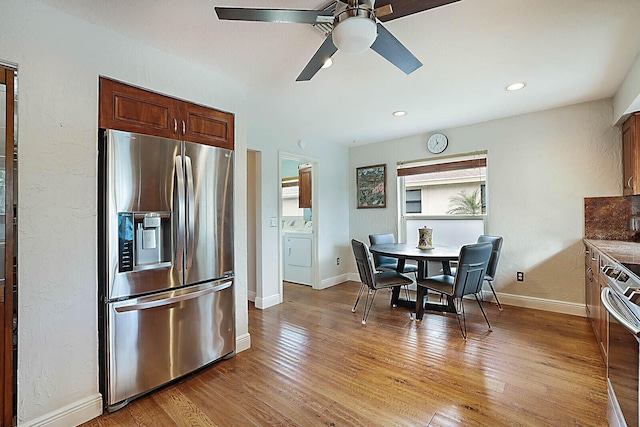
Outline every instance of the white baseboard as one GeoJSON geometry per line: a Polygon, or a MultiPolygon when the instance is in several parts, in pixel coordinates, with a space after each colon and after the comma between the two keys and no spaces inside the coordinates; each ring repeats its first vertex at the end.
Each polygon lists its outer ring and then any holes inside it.
{"type": "Polygon", "coordinates": [[[266,298],[257,298],[256,296],[254,303],[255,303],[255,307],[259,309],[265,309],[279,304],[283,301],[281,295],[277,294],[266,298]]]}
{"type": "Polygon", "coordinates": [[[30,421],[24,422],[18,421],[19,427],[39,427],[43,426],[50,427],[65,427],[78,425],[88,421],[101,415],[103,407],[102,404],[102,397],[99,393],[80,400],[30,421]]]}
{"type": "MultiPolygon", "coordinates": [[[[348,273],[326,279],[322,280],[319,288],[320,290],[328,288],[346,282],[344,281],[354,280],[350,277],[355,276],[351,273],[348,273]]],[[[359,281],[359,277],[356,273],[357,280],[359,281]]]]}
{"type": "MultiPolygon", "coordinates": [[[[497,293],[499,299],[502,305],[507,305],[519,307],[536,309],[546,311],[572,315],[586,317],[585,304],[560,301],[527,296],[516,295],[503,293],[497,293]]],[[[491,290],[483,289],[483,296],[484,300],[496,302],[491,290]]],[[[350,273],[344,276],[349,276],[349,280],[359,282],[359,275],[356,273],[350,273]]],[[[415,291],[415,284],[409,287],[415,291]]]]}
{"type": "MultiPolygon", "coordinates": [[[[501,293],[497,293],[499,299],[502,305],[508,305],[526,308],[529,308],[577,316],[586,317],[585,304],[567,302],[534,297],[517,295],[501,293]]],[[[490,290],[483,290],[483,296],[486,300],[496,302],[490,290]]]]}
{"type": "Polygon", "coordinates": [[[256,291],[247,291],[247,297],[248,301],[254,302],[255,304],[256,295],[256,291]]]}
{"type": "Polygon", "coordinates": [[[251,338],[249,333],[247,333],[240,336],[236,337],[236,353],[238,353],[247,350],[251,347],[251,338]]]}

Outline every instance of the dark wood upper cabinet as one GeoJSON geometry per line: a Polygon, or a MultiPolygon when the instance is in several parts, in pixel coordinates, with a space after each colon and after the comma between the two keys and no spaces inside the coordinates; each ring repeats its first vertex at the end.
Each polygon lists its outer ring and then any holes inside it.
{"type": "Polygon", "coordinates": [[[298,174],[299,196],[299,208],[312,208],[312,169],[309,165],[309,167],[299,169],[298,174]]]}
{"type": "Polygon", "coordinates": [[[638,177],[640,170],[640,161],[639,157],[640,153],[640,112],[635,112],[625,122],[622,127],[623,155],[623,195],[633,195],[640,194],[640,190],[638,177]]]}
{"type": "Polygon", "coordinates": [[[183,126],[180,138],[188,141],[202,143],[229,149],[234,150],[234,118],[233,114],[228,113],[186,102],[179,103],[179,111],[181,119],[180,126],[183,126]]]}
{"type": "Polygon", "coordinates": [[[99,112],[99,128],[114,129],[194,142],[230,149],[234,150],[234,115],[232,114],[178,99],[119,82],[108,78],[100,77],[99,112]]]}

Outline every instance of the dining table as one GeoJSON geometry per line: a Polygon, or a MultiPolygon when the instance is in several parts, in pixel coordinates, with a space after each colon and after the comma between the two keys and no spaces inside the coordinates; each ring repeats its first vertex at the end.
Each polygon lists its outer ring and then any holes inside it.
{"type": "MultiPolygon", "coordinates": [[[[458,260],[462,245],[439,245],[426,249],[418,248],[415,244],[403,243],[390,243],[370,246],[370,253],[396,258],[398,260],[397,267],[397,271],[402,273],[407,260],[416,261],[418,269],[417,274],[417,282],[428,278],[428,261],[442,262],[442,274],[449,275],[451,274],[450,262],[458,260]]],[[[446,298],[446,303],[436,302],[432,302],[428,300],[428,294],[424,301],[412,300],[400,297],[400,286],[392,288],[392,295],[391,304],[397,306],[415,308],[416,319],[421,321],[425,310],[444,312],[457,312],[453,299],[449,297],[446,298]]]]}

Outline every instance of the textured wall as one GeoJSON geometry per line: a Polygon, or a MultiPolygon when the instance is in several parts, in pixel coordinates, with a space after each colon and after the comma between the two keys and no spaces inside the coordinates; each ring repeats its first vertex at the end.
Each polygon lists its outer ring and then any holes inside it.
{"type": "Polygon", "coordinates": [[[97,100],[98,75],[105,75],[157,91],[236,113],[236,207],[237,335],[247,334],[246,254],[246,88],[232,80],[126,38],[61,13],[37,1],[3,2],[0,17],[0,58],[19,64],[19,232],[19,268],[18,417],[20,423],[27,423],[98,394],[97,317],[97,176],[97,100]]]}
{"type": "MultiPolygon", "coordinates": [[[[505,239],[496,284],[497,292],[561,301],[580,303],[584,302],[583,261],[583,211],[584,197],[621,195],[621,142],[618,129],[612,126],[612,108],[610,100],[602,100],[446,130],[450,144],[444,155],[468,153],[481,150],[488,150],[487,194],[488,208],[486,230],[489,234],[502,235],[505,239]],[[515,282],[515,271],[525,271],[525,283],[515,282]]],[[[364,146],[351,148],[349,153],[350,179],[354,184],[356,167],[386,162],[388,174],[388,201],[386,209],[350,209],[350,235],[365,242],[370,232],[397,232],[396,162],[430,157],[426,149],[427,135],[417,135],[364,146]]],[[[351,190],[352,207],[355,205],[355,191],[351,190]]]]}
{"type": "Polygon", "coordinates": [[[282,117],[278,123],[261,121],[261,111],[269,105],[269,98],[262,99],[258,96],[251,99],[248,144],[249,149],[260,151],[262,160],[261,171],[262,200],[261,234],[258,241],[261,246],[261,272],[256,291],[256,303],[263,301],[269,306],[279,303],[282,299],[279,283],[281,259],[278,249],[279,243],[278,228],[269,226],[269,218],[278,216],[278,206],[280,202],[278,191],[280,185],[279,176],[279,153],[288,153],[314,159],[318,167],[314,169],[318,182],[318,205],[313,207],[313,220],[318,225],[318,260],[320,281],[330,281],[347,273],[349,268],[344,261],[336,266],[336,256],[343,260],[350,254],[349,241],[349,208],[348,149],[344,146],[329,144],[289,132],[286,117],[282,117]],[[306,144],[304,150],[298,146],[298,141],[304,137],[306,144]]]}

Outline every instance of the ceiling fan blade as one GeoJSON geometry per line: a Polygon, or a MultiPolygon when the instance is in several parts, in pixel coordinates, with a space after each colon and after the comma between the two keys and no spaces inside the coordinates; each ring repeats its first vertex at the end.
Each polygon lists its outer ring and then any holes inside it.
{"type": "Polygon", "coordinates": [[[309,81],[320,69],[324,65],[325,61],[333,56],[337,50],[337,48],[333,42],[332,36],[330,33],[323,43],[297,78],[296,81],[309,81]]]}
{"type": "Polygon", "coordinates": [[[391,14],[377,15],[380,21],[387,22],[402,17],[417,13],[442,6],[460,1],[461,0],[377,0],[375,4],[378,9],[389,4],[393,4],[393,11],[391,14]]]}
{"type": "Polygon", "coordinates": [[[385,28],[382,24],[378,23],[377,28],[378,35],[371,48],[376,52],[407,74],[411,73],[423,65],[412,53],[385,28]]]}
{"type": "Polygon", "coordinates": [[[261,9],[243,8],[221,7],[215,7],[215,12],[220,20],[256,21],[263,22],[290,23],[316,24],[321,23],[333,22],[333,12],[324,10],[304,10],[282,9],[261,9]]]}

